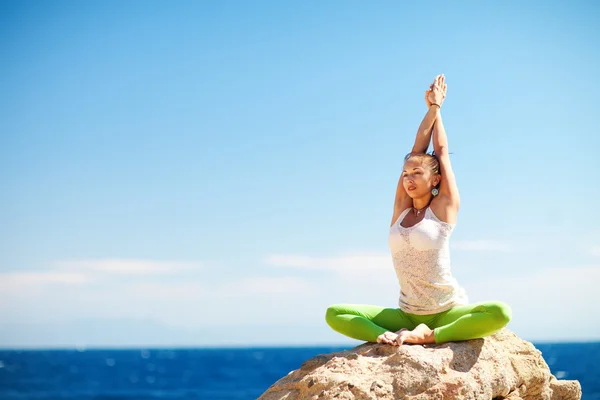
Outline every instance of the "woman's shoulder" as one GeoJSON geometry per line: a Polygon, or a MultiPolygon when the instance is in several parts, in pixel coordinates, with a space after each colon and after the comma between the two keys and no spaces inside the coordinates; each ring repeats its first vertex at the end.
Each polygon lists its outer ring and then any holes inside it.
{"type": "Polygon", "coordinates": [[[390,228],[396,224],[399,221],[405,217],[405,216],[412,207],[412,206],[408,207],[407,207],[400,210],[400,209],[395,212],[394,212],[390,226],[390,228]]]}

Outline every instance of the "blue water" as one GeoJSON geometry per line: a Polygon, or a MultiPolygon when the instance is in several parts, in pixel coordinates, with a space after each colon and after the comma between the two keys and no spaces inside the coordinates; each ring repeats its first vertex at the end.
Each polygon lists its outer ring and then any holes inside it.
{"type": "MultiPolygon", "coordinates": [[[[217,400],[246,399],[255,399],[273,383],[291,371],[299,368],[304,361],[318,354],[340,351],[351,347],[309,347],[300,348],[202,349],[138,349],[116,350],[0,350],[0,399],[6,400],[21,399],[140,399],[213,399],[217,400]]],[[[544,344],[536,344],[555,375],[563,379],[578,379],[582,385],[584,399],[600,399],[600,343],[544,344]]]]}

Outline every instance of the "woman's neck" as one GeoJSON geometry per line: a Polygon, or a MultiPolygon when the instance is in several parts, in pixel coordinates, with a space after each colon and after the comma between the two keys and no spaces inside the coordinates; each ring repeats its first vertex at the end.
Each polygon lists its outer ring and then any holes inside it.
{"type": "Polygon", "coordinates": [[[413,207],[416,209],[421,209],[427,207],[427,206],[430,202],[432,196],[430,195],[419,198],[413,199],[413,207]]]}

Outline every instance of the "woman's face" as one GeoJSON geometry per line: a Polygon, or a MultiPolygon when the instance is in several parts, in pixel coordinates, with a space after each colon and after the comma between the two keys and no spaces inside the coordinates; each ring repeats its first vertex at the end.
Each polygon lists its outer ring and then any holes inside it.
{"type": "Polygon", "coordinates": [[[411,198],[417,198],[425,196],[436,185],[435,178],[428,169],[423,166],[420,160],[414,159],[410,159],[405,162],[402,178],[404,188],[411,198]]]}

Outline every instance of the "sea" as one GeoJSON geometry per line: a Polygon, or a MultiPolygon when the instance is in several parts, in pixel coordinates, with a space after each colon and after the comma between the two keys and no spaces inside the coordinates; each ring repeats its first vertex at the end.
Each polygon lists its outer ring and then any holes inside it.
{"type": "MultiPolygon", "coordinates": [[[[304,361],[314,356],[353,348],[347,347],[296,347],[156,349],[98,349],[46,350],[0,350],[0,400],[32,399],[49,400],[57,399],[107,400],[126,399],[190,399],[235,400],[256,399],[274,383],[292,371],[299,368],[304,361]]],[[[584,400],[600,399],[600,342],[587,343],[535,343],[555,376],[561,379],[575,379],[581,382],[584,400]]]]}

